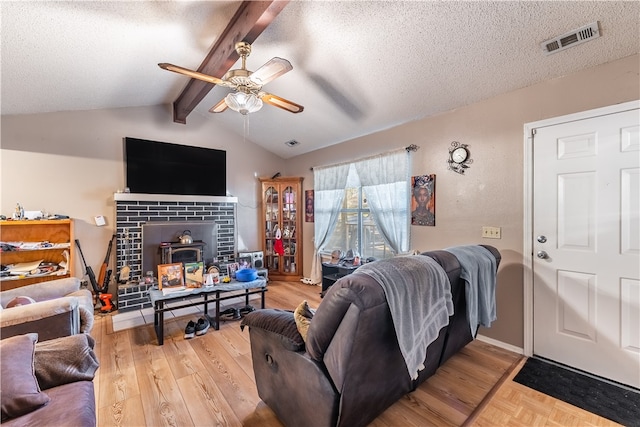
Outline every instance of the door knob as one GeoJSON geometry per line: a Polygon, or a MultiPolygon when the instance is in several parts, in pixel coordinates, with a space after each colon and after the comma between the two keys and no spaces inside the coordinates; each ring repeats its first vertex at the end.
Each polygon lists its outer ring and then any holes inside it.
{"type": "Polygon", "coordinates": [[[547,259],[548,257],[548,255],[546,251],[538,251],[537,253],[537,257],[541,259],[547,259]]]}
{"type": "Polygon", "coordinates": [[[540,243],[546,243],[547,239],[546,236],[542,235],[541,235],[537,237],[537,241],[540,243]]]}

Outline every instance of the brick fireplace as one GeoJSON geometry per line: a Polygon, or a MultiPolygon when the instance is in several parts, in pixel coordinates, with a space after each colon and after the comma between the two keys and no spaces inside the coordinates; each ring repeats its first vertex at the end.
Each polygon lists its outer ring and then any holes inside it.
{"type": "Polygon", "coordinates": [[[116,266],[114,273],[117,282],[121,268],[127,263],[131,270],[129,283],[118,287],[117,307],[120,312],[130,311],[151,306],[146,293],[149,286],[139,283],[143,275],[143,244],[142,234],[144,225],[149,222],[168,223],[176,223],[176,229],[188,229],[190,224],[215,224],[215,248],[211,248],[216,260],[232,259],[237,251],[236,235],[237,197],[166,195],[122,193],[115,193],[114,198],[116,206],[116,266]],[[127,242],[127,232],[129,237],[127,242]]]}

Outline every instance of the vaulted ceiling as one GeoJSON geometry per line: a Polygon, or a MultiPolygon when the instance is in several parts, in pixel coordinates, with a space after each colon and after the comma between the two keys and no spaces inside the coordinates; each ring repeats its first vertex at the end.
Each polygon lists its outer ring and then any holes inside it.
{"type": "Polygon", "coordinates": [[[202,116],[283,157],[288,158],[495,96],[640,52],[640,2],[528,1],[432,1],[410,2],[388,1],[297,1],[269,4],[264,16],[237,15],[231,33],[227,28],[240,8],[248,6],[239,1],[120,1],[106,2],[72,1],[1,1],[1,114],[26,114],[168,104],[174,104],[189,84],[190,78],[163,70],[156,65],[165,61],[196,71],[215,46],[208,71],[221,78],[226,68],[240,68],[229,48],[238,36],[254,43],[246,67],[253,72],[272,57],[287,58],[294,69],[266,85],[265,90],[304,105],[304,112],[295,115],[268,105],[246,117],[230,110],[215,115],[207,111],[227,94],[230,89],[214,85],[200,100],[194,96],[184,127],[193,113],[202,116]],[[598,20],[601,37],[549,56],[543,52],[540,43],[598,20]],[[292,139],[300,142],[294,148],[284,144],[292,139]]]}

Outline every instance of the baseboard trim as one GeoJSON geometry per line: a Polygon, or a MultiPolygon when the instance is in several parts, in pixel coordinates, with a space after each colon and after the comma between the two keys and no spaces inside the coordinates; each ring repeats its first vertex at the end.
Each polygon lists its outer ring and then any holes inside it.
{"type": "Polygon", "coordinates": [[[524,349],[495,339],[478,334],[476,338],[481,341],[504,349],[510,351],[514,352],[518,354],[524,355],[524,349]]]}

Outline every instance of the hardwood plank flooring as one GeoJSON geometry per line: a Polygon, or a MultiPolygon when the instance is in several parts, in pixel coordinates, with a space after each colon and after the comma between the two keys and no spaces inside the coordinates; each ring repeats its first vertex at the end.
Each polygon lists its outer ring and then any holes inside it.
{"type": "MultiPolygon", "coordinates": [[[[176,318],[165,323],[165,344],[158,347],[152,324],[114,333],[109,315],[98,314],[92,335],[96,340],[95,350],[101,364],[94,380],[98,426],[221,426],[278,427],[283,426],[273,413],[258,397],[254,379],[248,330],[240,331],[239,321],[222,322],[220,330],[211,329],[204,335],[188,340],[183,339],[184,328],[189,320],[195,320],[195,315],[176,318]]],[[[476,340],[453,357],[415,391],[403,397],[370,424],[377,427],[416,426],[575,425],[612,426],[617,424],[541,394],[511,381],[524,359],[520,355],[476,340]]],[[[305,298],[313,308],[320,304],[319,287],[305,285],[298,282],[279,282],[271,281],[266,296],[266,303],[269,308],[293,309],[305,298]]]]}

